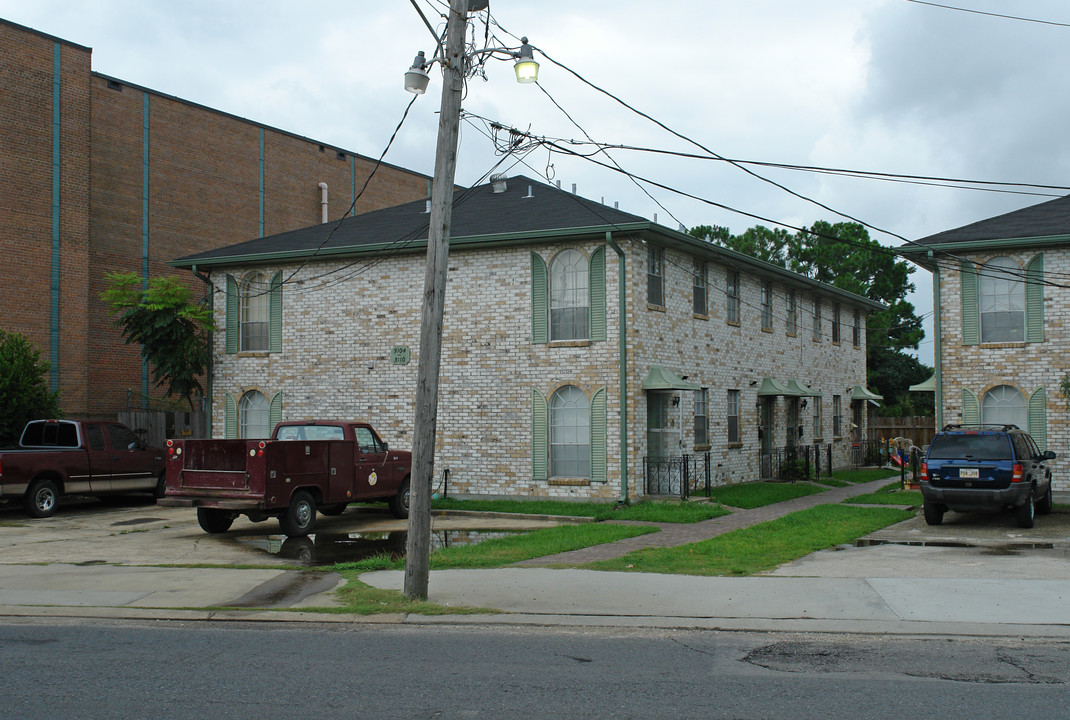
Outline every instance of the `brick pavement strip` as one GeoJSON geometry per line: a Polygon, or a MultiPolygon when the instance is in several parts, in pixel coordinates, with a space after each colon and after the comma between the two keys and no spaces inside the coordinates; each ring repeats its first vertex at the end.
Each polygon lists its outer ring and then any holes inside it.
{"type": "Polygon", "coordinates": [[[733,509],[730,514],[700,522],[687,524],[665,523],[648,523],[658,527],[661,531],[618,541],[532,559],[516,563],[514,567],[536,567],[557,564],[583,564],[596,561],[614,559],[636,550],[652,547],[670,547],[698,542],[738,529],[773,520],[794,512],[823,504],[835,504],[849,498],[877,491],[889,483],[890,478],[884,478],[867,483],[854,484],[753,509],[733,509]]]}

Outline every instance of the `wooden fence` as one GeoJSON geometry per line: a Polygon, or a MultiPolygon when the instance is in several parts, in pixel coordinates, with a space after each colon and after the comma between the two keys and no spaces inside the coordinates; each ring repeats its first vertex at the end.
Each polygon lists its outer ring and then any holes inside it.
{"type": "Polygon", "coordinates": [[[206,414],[202,412],[194,413],[185,412],[145,411],[133,410],[118,413],[118,421],[139,432],[143,430],[145,434],[145,442],[150,446],[163,447],[167,438],[205,438],[207,434],[206,414]]]}
{"type": "Polygon", "coordinates": [[[930,443],[936,432],[935,417],[929,416],[916,416],[912,417],[870,417],[867,438],[871,442],[885,442],[896,437],[903,437],[911,439],[913,444],[920,447],[926,446],[930,443]]]}

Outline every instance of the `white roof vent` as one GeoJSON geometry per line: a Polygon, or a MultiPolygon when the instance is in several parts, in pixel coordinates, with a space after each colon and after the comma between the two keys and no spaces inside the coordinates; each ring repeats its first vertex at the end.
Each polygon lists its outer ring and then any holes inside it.
{"type": "Polygon", "coordinates": [[[490,176],[490,180],[492,185],[492,192],[496,194],[504,193],[507,189],[507,185],[505,176],[501,174],[495,174],[490,176]]]}

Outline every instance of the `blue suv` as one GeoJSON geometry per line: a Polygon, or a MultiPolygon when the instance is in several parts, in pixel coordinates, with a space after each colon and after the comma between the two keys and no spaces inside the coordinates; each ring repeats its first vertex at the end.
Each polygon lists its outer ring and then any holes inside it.
{"type": "Polygon", "coordinates": [[[921,489],[924,500],[924,516],[928,525],[939,525],[946,511],[966,512],[1014,509],[1018,527],[1033,528],[1035,513],[1046,514],[1052,510],[1051,470],[1049,462],[1057,457],[1053,451],[1041,452],[1031,436],[1014,425],[946,425],[933,439],[921,468],[921,489]]]}

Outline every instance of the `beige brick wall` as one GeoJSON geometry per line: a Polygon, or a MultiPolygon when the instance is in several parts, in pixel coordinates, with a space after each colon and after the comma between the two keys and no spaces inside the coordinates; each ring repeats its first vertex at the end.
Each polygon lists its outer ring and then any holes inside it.
{"type": "MultiPolygon", "coordinates": [[[[603,243],[586,242],[452,252],[450,257],[444,326],[435,468],[437,482],[449,467],[451,493],[611,499],[621,496],[620,402],[618,352],[618,274],[616,253],[606,247],[607,342],[532,345],[530,254],[537,251],[548,263],[561,249],[574,248],[588,255],[603,243]],[[607,397],[608,484],[563,485],[531,479],[531,392],[534,387],[547,397],[564,384],[578,385],[589,396],[604,386],[607,397]]],[[[293,279],[283,290],[283,353],[224,354],[224,333],[215,335],[213,426],[216,436],[223,432],[224,392],[238,398],[253,388],[269,396],[283,392],[283,419],[336,418],[369,420],[393,446],[411,448],[424,258],[422,253],[356,263],[342,272],[329,263],[274,267],[293,279]],[[407,365],[392,365],[390,351],[396,344],[410,347],[413,360],[407,365]]],[[[845,326],[845,344],[832,346],[827,319],[823,341],[815,344],[800,309],[800,337],[788,337],[784,331],[783,288],[775,285],[775,331],[763,334],[758,328],[757,279],[744,275],[742,326],[730,327],[723,321],[723,296],[713,293],[709,320],[694,319],[691,304],[690,259],[682,255],[667,257],[665,312],[649,310],[646,301],[646,246],[619,238],[627,253],[629,494],[643,494],[642,460],[646,452],[646,401],[641,386],[652,364],[661,364],[710,387],[710,447],[732,481],[757,480],[756,384],[767,374],[783,381],[793,377],[825,393],[825,441],[831,441],[832,396],[865,379],[865,350],[851,346],[849,327],[845,326]],[[725,389],[742,390],[741,446],[725,448],[725,389]]],[[[692,393],[682,393],[685,452],[694,452],[692,393]]],[[[812,407],[801,411],[806,443],[812,441],[812,407]]],[[[838,464],[846,461],[848,441],[836,441],[838,464]]],[[[224,328],[224,296],[217,295],[217,324],[224,328]]],[[[218,292],[225,289],[225,272],[211,275],[218,292]]],[[[778,446],[783,444],[782,418],[774,430],[778,446]]],[[[849,421],[849,402],[844,398],[844,423],[849,421]]]]}
{"type": "MultiPolygon", "coordinates": [[[[1059,456],[1053,467],[1054,489],[1059,492],[1070,491],[1067,455],[1070,451],[1070,409],[1065,398],[1059,394],[1059,381],[1070,368],[1070,292],[1048,284],[1044,289],[1045,342],[1041,343],[1015,343],[962,345],[961,286],[958,262],[940,268],[938,278],[940,290],[942,397],[936,401],[943,406],[943,423],[962,422],[962,388],[970,389],[981,400],[986,392],[1004,384],[1019,389],[1027,400],[1039,387],[1046,390],[1047,447],[1059,456]]],[[[999,256],[1014,258],[1023,267],[1039,253],[1043,253],[1046,278],[1061,286],[1070,275],[1070,250],[1046,248],[1019,251],[960,255],[979,265],[999,256]]]]}

